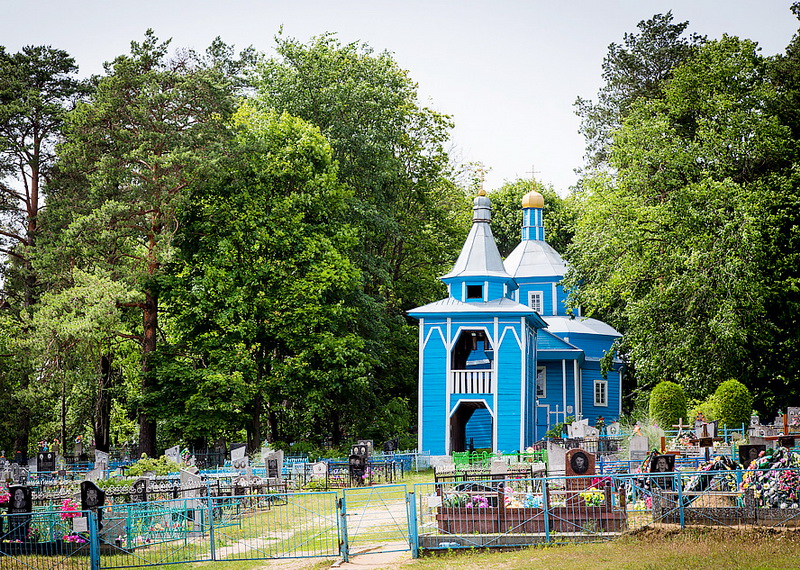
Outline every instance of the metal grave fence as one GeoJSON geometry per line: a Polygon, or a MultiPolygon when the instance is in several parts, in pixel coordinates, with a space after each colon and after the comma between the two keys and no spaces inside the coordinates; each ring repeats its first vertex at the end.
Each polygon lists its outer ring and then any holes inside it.
{"type": "Polygon", "coordinates": [[[528,545],[607,540],[643,527],[683,528],[698,525],[777,529],[800,527],[800,468],[610,474],[578,477],[524,477],[415,484],[413,493],[404,485],[347,488],[338,492],[237,494],[225,496],[184,497],[139,503],[107,505],[95,511],[65,511],[49,506],[35,507],[32,513],[0,515],[0,568],[91,570],[156,566],[175,563],[301,558],[349,559],[369,553],[408,550],[415,556],[422,550],[480,547],[520,547],[528,545]]]}

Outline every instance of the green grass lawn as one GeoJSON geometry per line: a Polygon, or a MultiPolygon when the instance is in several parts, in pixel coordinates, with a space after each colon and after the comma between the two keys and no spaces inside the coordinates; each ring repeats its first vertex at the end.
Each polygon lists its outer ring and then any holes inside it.
{"type": "MultiPolygon", "coordinates": [[[[723,569],[776,569],[800,567],[800,531],[758,530],[741,531],[721,528],[698,528],[681,530],[644,529],[611,542],[540,547],[506,552],[460,550],[426,555],[417,560],[387,563],[384,568],[402,567],[411,570],[442,570],[454,568],[464,570],[562,569],[567,568],[594,569],[696,569],[700,570],[723,569]]],[[[290,561],[250,561],[177,565],[169,567],[175,570],[256,570],[278,568],[290,561]]],[[[292,568],[316,569],[329,568],[334,559],[309,559],[303,564],[291,564],[292,568]]],[[[371,555],[362,555],[358,560],[359,566],[375,568],[371,564],[371,555]]]]}

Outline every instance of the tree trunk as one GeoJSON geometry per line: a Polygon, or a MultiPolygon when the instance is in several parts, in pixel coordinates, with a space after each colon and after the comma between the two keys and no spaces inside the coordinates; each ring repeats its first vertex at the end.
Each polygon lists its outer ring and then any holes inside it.
{"type": "MultiPolygon", "coordinates": [[[[141,385],[142,395],[146,397],[151,390],[153,382],[151,376],[152,366],[150,360],[156,348],[157,320],[157,311],[158,303],[156,295],[151,291],[146,291],[143,315],[143,322],[144,328],[143,332],[142,349],[143,356],[142,363],[142,376],[141,385]]],[[[147,410],[139,408],[139,454],[146,454],[150,457],[156,457],[156,422],[152,419],[147,410]]]]}
{"type": "Polygon", "coordinates": [[[113,384],[112,357],[109,353],[101,357],[100,364],[100,371],[97,396],[95,409],[94,432],[95,445],[96,449],[108,453],[110,446],[110,425],[111,401],[110,390],[113,384]]]}
{"type": "MultiPolygon", "coordinates": [[[[28,403],[18,398],[16,402],[18,406],[16,424],[16,430],[13,444],[14,448],[14,457],[17,458],[17,452],[21,452],[23,458],[27,460],[31,419],[30,409],[28,403]]],[[[30,376],[24,372],[20,380],[19,393],[25,393],[29,385],[30,376]]]]}
{"type": "Polygon", "coordinates": [[[260,449],[261,441],[261,415],[263,411],[263,398],[261,394],[257,394],[254,399],[251,409],[251,415],[249,423],[247,427],[247,450],[248,454],[254,453],[260,449]]]}

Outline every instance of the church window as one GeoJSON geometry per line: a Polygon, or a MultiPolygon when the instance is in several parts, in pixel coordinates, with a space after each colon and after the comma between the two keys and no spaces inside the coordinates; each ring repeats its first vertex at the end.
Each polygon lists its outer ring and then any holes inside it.
{"type": "Polygon", "coordinates": [[[537,398],[546,398],[546,366],[538,366],[536,370],[537,370],[536,381],[536,394],[537,398]]]}
{"type": "Polygon", "coordinates": [[[594,406],[608,406],[607,381],[603,380],[594,380],[594,406]]]}
{"type": "Polygon", "coordinates": [[[538,313],[541,314],[542,312],[542,292],[538,291],[530,291],[529,294],[529,306],[538,313]]]}
{"type": "Polygon", "coordinates": [[[483,285],[467,285],[467,299],[483,299],[483,285]]]}

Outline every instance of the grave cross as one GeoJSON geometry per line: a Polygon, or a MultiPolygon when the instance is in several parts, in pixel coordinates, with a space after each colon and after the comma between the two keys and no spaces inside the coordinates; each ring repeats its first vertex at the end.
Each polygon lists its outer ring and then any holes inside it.
{"type": "Polygon", "coordinates": [[[674,425],[671,427],[679,429],[676,437],[680,438],[679,437],[683,434],[683,429],[686,428],[691,428],[694,426],[692,425],[686,425],[682,424],[682,422],[683,418],[679,418],[679,421],[677,425],[674,425]]]}
{"type": "Polygon", "coordinates": [[[690,439],[690,443],[698,445],[700,447],[705,449],[705,457],[706,461],[710,461],[710,454],[709,450],[715,441],[722,441],[723,437],[713,437],[708,434],[708,423],[702,423],[702,432],[701,436],[690,439]]]}

